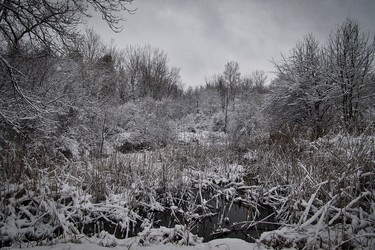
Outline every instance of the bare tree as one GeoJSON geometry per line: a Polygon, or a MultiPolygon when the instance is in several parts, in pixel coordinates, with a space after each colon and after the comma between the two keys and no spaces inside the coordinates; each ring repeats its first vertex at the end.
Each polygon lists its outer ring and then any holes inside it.
{"type": "Polygon", "coordinates": [[[225,106],[224,115],[224,130],[225,134],[227,132],[228,122],[228,111],[229,101],[235,102],[234,101],[238,85],[240,81],[240,75],[239,66],[237,62],[232,61],[227,63],[226,63],[223,75],[224,82],[226,86],[226,89],[224,103],[225,103],[224,108],[225,106]]]}
{"type": "MultiPolygon", "coordinates": [[[[122,88],[125,92],[126,87],[129,86],[128,87],[130,94],[130,99],[134,101],[137,97],[138,95],[137,90],[138,92],[138,82],[140,74],[141,62],[141,57],[142,59],[140,48],[139,46],[134,46],[130,45],[125,49],[123,57],[124,73],[124,77],[128,78],[127,79],[127,81],[123,82],[128,84],[126,86],[122,86],[122,88]]],[[[125,97],[125,93],[123,93],[124,98],[125,97]]]]}
{"type": "Polygon", "coordinates": [[[311,34],[306,36],[303,41],[298,43],[293,49],[291,55],[288,57],[283,56],[283,60],[275,65],[279,77],[274,81],[272,106],[271,111],[279,118],[280,124],[291,124],[298,125],[313,129],[313,140],[323,135],[323,122],[329,120],[328,112],[332,104],[332,97],[333,88],[325,76],[326,70],[325,57],[319,43],[311,34]]]}
{"type": "Polygon", "coordinates": [[[255,89],[259,92],[263,92],[265,87],[265,82],[266,84],[267,77],[266,73],[262,70],[257,70],[253,72],[252,72],[251,76],[251,80],[254,85],[255,89]]]}
{"type": "Polygon", "coordinates": [[[223,76],[228,89],[229,89],[228,96],[228,98],[232,101],[234,100],[237,87],[240,81],[240,75],[239,66],[237,62],[232,61],[225,64],[225,68],[224,71],[223,76]]]}
{"type": "Polygon", "coordinates": [[[355,20],[347,19],[336,31],[331,34],[329,41],[327,50],[330,62],[330,77],[334,84],[339,85],[340,93],[341,110],[344,124],[347,130],[351,130],[356,129],[359,124],[359,120],[369,98],[374,98],[365,94],[366,85],[372,82],[369,79],[373,69],[372,64],[374,59],[375,47],[374,38],[370,39],[369,35],[365,33],[361,33],[359,24],[355,20]]]}
{"type": "Polygon", "coordinates": [[[124,18],[121,11],[132,12],[127,6],[133,0],[71,0],[73,1],[57,0],[53,1],[49,0],[21,1],[17,0],[4,0],[0,2],[0,32],[1,38],[5,40],[12,50],[17,51],[20,47],[20,43],[25,40],[35,45],[51,47],[55,49],[60,49],[62,44],[68,44],[74,42],[78,34],[78,25],[82,23],[84,18],[90,17],[89,8],[91,6],[97,11],[102,14],[102,18],[106,21],[110,28],[116,32],[120,31],[122,27],[120,23],[124,18]]]}
{"type": "MultiPolygon", "coordinates": [[[[182,87],[178,68],[169,68],[167,55],[163,50],[147,45],[143,47],[135,46],[128,46],[122,55],[123,77],[125,77],[125,81],[123,81],[127,86],[121,86],[121,90],[129,92],[128,99],[135,100],[135,99],[149,96],[157,100],[160,100],[165,97],[177,96],[182,94],[182,87]]],[[[121,94],[125,97],[125,93],[121,94]]]]}
{"type": "MultiPolygon", "coordinates": [[[[13,97],[17,102],[21,102],[34,111],[40,111],[45,109],[45,104],[35,101],[35,93],[32,92],[28,93],[21,85],[26,85],[29,81],[22,69],[22,65],[16,57],[20,57],[30,50],[41,50],[46,51],[48,55],[52,52],[63,52],[62,48],[71,46],[76,42],[79,35],[78,26],[83,23],[84,19],[90,17],[89,9],[91,5],[97,11],[101,13],[103,18],[112,29],[116,32],[121,31],[121,25],[120,21],[123,20],[123,10],[127,13],[134,12],[127,7],[132,0],[74,0],[70,1],[60,0],[37,0],[31,1],[9,0],[2,0],[0,3],[0,43],[2,48],[0,52],[0,65],[2,69],[2,78],[1,93],[2,97],[13,97]]],[[[10,118],[12,111],[3,106],[0,110],[0,115],[7,124],[16,124],[14,119],[10,118]]]]}
{"type": "Polygon", "coordinates": [[[180,72],[180,68],[174,67],[172,67],[169,72],[167,77],[166,92],[166,97],[177,98],[177,97],[181,97],[183,93],[183,85],[181,81],[180,72]]]}
{"type": "Polygon", "coordinates": [[[215,88],[219,93],[221,104],[222,111],[224,112],[224,119],[223,132],[227,133],[228,117],[228,110],[230,102],[234,103],[236,92],[241,82],[240,75],[239,66],[237,62],[232,61],[225,64],[224,72],[222,74],[218,74],[206,79],[206,89],[215,88]]]}
{"type": "Polygon", "coordinates": [[[83,55],[84,63],[88,65],[92,65],[96,62],[97,62],[99,58],[103,56],[105,52],[105,46],[99,34],[95,33],[95,32],[92,27],[91,29],[85,29],[85,34],[82,40],[81,46],[80,50],[81,50],[83,55]]]}
{"type": "Polygon", "coordinates": [[[168,60],[165,52],[157,48],[152,47],[148,45],[143,47],[141,51],[142,56],[141,67],[141,92],[141,97],[150,96],[156,99],[160,99],[162,95],[162,89],[163,85],[168,73],[168,69],[167,64],[168,60]]]}

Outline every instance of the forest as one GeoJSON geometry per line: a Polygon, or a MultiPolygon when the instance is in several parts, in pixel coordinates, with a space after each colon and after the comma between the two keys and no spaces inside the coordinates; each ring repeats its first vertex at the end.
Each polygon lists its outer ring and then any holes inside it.
{"type": "Polygon", "coordinates": [[[120,31],[122,18],[116,10],[131,14],[128,0],[21,1],[2,0],[0,7],[0,247],[48,245],[64,242],[81,242],[88,238],[102,246],[147,246],[158,244],[196,245],[215,238],[238,237],[267,248],[324,249],[375,249],[375,75],[374,68],[375,38],[354,19],[349,18],[333,29],[324,42],[318,41],[313,34],[307,33],[278,60],[273,60],[276,76],[268,85],[266,72],[255,68],[250,75],[242,74],[237,61],[226,62],[221,71],[206,78],[203,86],[193,88],[182,85],[179,68],[171,66],[166,52],[152,45],[128,45],[119,50],[114,43],[106,44],[94,28],[82,28],[83,19],[90,17],[89,9],[94,8],[114,31],[120,31]],[[247,216],[235,222],[231,216],[234,208],[245,212],[247,216]],[[208,223],[214,224],[204,236],[202,228],[208,223]]]}

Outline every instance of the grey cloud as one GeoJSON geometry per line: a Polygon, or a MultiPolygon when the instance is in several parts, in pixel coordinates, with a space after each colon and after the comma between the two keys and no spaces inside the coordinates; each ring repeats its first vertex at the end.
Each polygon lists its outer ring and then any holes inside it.
{"type": "Polygon", "coordinates": [[[157,46],[168,54],[171,66],[181,67],[182,81],[189,85],[203,84],[205,76],[222,72],[226,62],[231,60],[238,61],[243,74],[250,74],[253,70],[262,69],[268,72],[274,70],[271,59],[280,57],[280,53],[287,54],[297,41],[302,40],[304,35],[312,32],[323,44],[328,39],[329,33],[345,20],[348,16],[356,19],[362,24],[363,30],[374,33],[375,15],[375,0],[359,0],[355,1],[339,0],[241,0],[226,1],[219,0],[135,0],[132,5],[140,10],[134,15],[128,16],[123,33],[113,34],[103,25],[94,20],[97,32],[107,39],[114,38],[118,47],[124,47],[128,44],[138,44],[142,45],[146,43],[157,46]]]}

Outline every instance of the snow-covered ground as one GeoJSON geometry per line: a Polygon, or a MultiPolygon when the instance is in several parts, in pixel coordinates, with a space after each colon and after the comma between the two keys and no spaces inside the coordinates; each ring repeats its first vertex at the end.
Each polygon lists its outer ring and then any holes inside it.
{"type": "MultiPolygon", "coordinates": [[[[239,239],[217,239],[206,243],[202,243],[194,246],[183,246],[175,244],[158,245],[142,246],[136,244],[132,244],[132,240],[127,239],[127,244],[109,248],[113,250],[127,249],[154,250],[206,250],[210,249],[223,250],[232,250],[255,249],[259,250],[268,249],[260,244],[254,243],[249,243],[239,239]]],[[[97,244],[88,241],[83,243],[78,244],[70,243],[62,243],[54,245],[48,246],[23,247],[23,249],[44,250],[88,250],[86,249],[95,250],[108,250],[108,247],[101,246],[97,244]]],[[[19,249],[17,248],[8,248],[11,249],[19,249]]]]}

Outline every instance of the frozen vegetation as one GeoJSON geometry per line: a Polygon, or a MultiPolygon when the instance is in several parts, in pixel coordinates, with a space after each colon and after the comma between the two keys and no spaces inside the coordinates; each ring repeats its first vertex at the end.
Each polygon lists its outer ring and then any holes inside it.
{"type": "Polygon", "coordinates": [[[221,143],[182,144],[149,151],[125,154],[119,153],[103,158],[71,162],[59,166],[37,167],[19,183],[3,182],[1,191],[2,213],[1,232],[3,244],[25,245],[48,244],[63,242],[98,242],[103,246],[117,246],[125,243],[120,238],[130,239],[139,246],[158,244],[198,245],[203,239],[191,233],[205,217],[213,216],[224,206],[221,220],[228,220],[225,213],[235,203],[240,203],[252,212],[252,217],[245,221],[225,223],[226,228],[217,227],[217,232],[229,231],[239,227],[244,230],[254,227],[264,219],[260,217],[261,209],[272,207],[274,220],[270,222],[281,226],[277,230],[264,233],[256,239],[248,239],[262,246],[285,247],[317,246],[323,247],[352,245],[371,249],[374,245],[374,234],[375,204],[373,200],[373,170],[365,166],[373,166],[374,137],[348,137],[336,136],[332,138],[326,137],[314,142],[302,141],[282,149],[273,144],[271,152],[259,147],[257,152],[248,152],[241,159],[236,158],[228,145],[221,143]],[[155,216],[158,212],[170,214],[173,224],[159,226],[155,216]],[[339,168],[342,174],[337,174],[339,168]]]}
{"type": "Polygon", "coordinates": [[[349,18],[331,34],[325,47],[309,34],[278,62],[274,62],[277,76],[270,85],[265,85],[267,75],[262,71],[256,71],[250,76],[242,76],[237,62],[228,62],[221,73],[208,78],[205,85],[195,89],[182,87],[178,69],[169,66],[166,52],[151,46],[130,45],[121,50],[102,42],[100,36],[90,29],[81,34],[77,28],[93,4],[113,30],[119,29],[117,10],[132,12],[127,8],[128,1],[28,1],[0,1],[0,45],[0,75],[0,247],[33,247],[37,249],[102,249],[106,247],[136,249],[279,249],[283,248],[306,249],[375,249],[375,127],[375,78],[373,67],[375,48],[369,35],[361,31],[358,23],[349,18]]]}

